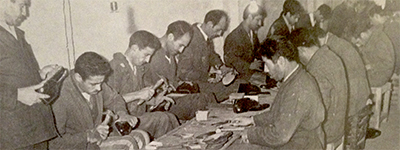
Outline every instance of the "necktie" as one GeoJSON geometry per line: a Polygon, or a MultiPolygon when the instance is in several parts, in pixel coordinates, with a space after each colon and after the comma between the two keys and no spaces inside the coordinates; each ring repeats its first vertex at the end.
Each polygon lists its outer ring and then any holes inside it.
{"type": "Polygon", "coordinates": [[[212,39],[208,38],[207,41],[207,46],[210,50],[214,50],[214,44],[212,39]]]}

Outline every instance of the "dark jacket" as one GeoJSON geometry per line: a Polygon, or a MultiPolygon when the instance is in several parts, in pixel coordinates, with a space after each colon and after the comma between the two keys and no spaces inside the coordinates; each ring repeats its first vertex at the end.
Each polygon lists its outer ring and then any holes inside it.
{"type": "Polygon", "coordinates": [[[13,149],[21,147],[24,147],[48,140],[56,136],[56,131],[52,113],[50,107],[42,103],[37,103],[31,106],[25,105],[17,100],[17,89],[30,86],[35,85],[41,82],[41,78],[39,74],[39,67],[30,45],[29,45],[25,39],[23,31],[17,28],[15,29],[18,40],[10,33],[0,26],[0,121],[0,149],[13,149]]]}
{"type": "Polygon", "coordinates": [[[203,35],[200,30],[195,23],[192,27],[194,31],[191,41],[185,49],[182,54],[179,55],[178,70],[177,74],[181,80],[192,81],[207,81],[208,77],[208,73],[211,66],[220,65],[223,63],[219,55],[212,49],[207,45],[207,41],[205,40],[203,35]]]}
{"type": "Polygon", "coordinates": [[[234,68],[239,72],[240,76],[239,78],[250,79],[251,75],[255,72],[248,68],[249,67],[256,57],[256,52],[260,46],[259,39],[258,41],[257,34],[253,33],[253,43],[252,43],[249,35],[245,30],[242,22],[238,27],[231,32],[227,37],[224,44],[224,58],[226,66],[234,68]]]}
{"type": "Polygon", "coordinates": [[[278,18],[278,19],[274,21],[274,22],[271,26],[268,32],[267,37],[271,37],[273,35],[287,37],[291,32],[288,27],[282,15],[278,18]]]}

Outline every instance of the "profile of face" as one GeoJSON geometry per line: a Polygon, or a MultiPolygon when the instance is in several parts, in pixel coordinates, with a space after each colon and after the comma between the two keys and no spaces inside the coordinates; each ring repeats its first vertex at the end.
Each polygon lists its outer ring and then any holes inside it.
{"type": "Polygon", "coordinates": [[[249,26],[251,30],[256,31],[263,26],[263,23],[264,19],[262,15],[258,15],[253,17],[253,16],[250,15],[251,19],[250,24],[249,26]]]}
{"type": "Polygon", "coordinates": [[[4,15],[6,23],[12,26],[20,26],[24,20],[26,20],[29,15],[30,0],[15,0],[14,2],[11,0],[5,0],[7,6],[3,7],[6,9],[4,10],[5,14],[4,15]]]}
{"type": "Polygon", "coordinates": [[[282,65],[284,58],[280,56],[275,64],[271,59],[267,59],[269,58],[263,56],[262,59],[264,62],[264,72],[266,72],[270,74],[270,77],[278,81],[282,80],[284,77],[284,73],[282,69],[282,65]]]}
{"type": "Polygon", "coordinates": [[[136,45],[132,45],[130,48],[132,52],[129,57],[131,57],[133,58],[131,63],[134,63],[131,65],[140,66],[150,62],[151,57],[155,51],[155,49],[148,47],[143,48],[141,49],[136,45]]]}
{"type": "Polygon", "coordinates": [[[81,90],[86,93],[90,95],[94,95],[98,93],[102,90],[101,86],[103,83],[105,79],[105,76],[103,75],[89,76],[88,78],[84,79],[77,73],[74,74],[76,80],[78,81],[78,85],[81,90]]]}
{"type": "Polygon", "coordinates": [[[185,33],[184,35],[179,38],[175,40],[174,41],[174,36],[173,34],[169,34],[168,37],[167,48],[170,54],[172,55],[176,55],[182,53],[185,48],[189,43],[191,39],[191,37],[189,33],[185,33]]]}
{"type": "Polygon", "coordinates": [[[290,12],[287,12],[286,15],[287,21],[288,19],[289,24],[294,25],[295,25],[296,22],[297,24],[299,17],[300,19],[300,14],[293,14],[292,16],[290,12]]]}
{"type": "Polygon", "coordinates": [[[218,24],[214,25],[213,25],[211,21],[207,23],[211,28],[211,30],[208,36],[209,36],[210,39],[216,38],[217,37],[222,36],[223,32],[226,30],[227,24],[227,19],[226,17],[222,17],[218,24]]]}
{"type": "Polygon", "coordinates": [[[313,51],[305,47],[299,47],[297,48],[299,52],[299,58],[300,62],[304,65],[307,65],[309,61],[309,59],[310,61],[314,53],[313,51]]]}
{"type": "Polygon", "coordinates": [[[324,18],[323,17],[319,10],[317,10],[314,14],[314,15],[316,22],[322,22],[324,18]]]}

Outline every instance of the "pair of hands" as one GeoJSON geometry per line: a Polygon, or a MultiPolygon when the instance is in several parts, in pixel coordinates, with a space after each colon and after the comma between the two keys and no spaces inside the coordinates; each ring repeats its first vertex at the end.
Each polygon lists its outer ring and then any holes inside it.
{"type": "MultiPolygon", "coordinates": [[[[231,122],[232,125],[235,126],[245,126],[254,125],[254,122],[253,117],[236,117],[238,118],[234,118],[231,122]]],[[[247,130],[244,130],[241,134],[242,142],[247,143],[249,143],[247,132],[247,130]]]]}
{"type": "Polygon", "coordinates": [[[46,81],[48,73],[58,69],[62,67],[55,64],[52,65],[48,65],[42,68],[39,72],[40,75],[43,80],[42,82],[36,85],[30,86],[28,87],[18,88],[17,93],[17,100],[24,104],[25,104],[30,106],[34,104],[42,101],[39,99],[49,98],[49,95],[43,94],[35,91],[41,89],[46,81]]]}
{"type": "Polygon", "coordinates": [[[100,145],[103,140],[107,139],[108,135],[109,135],[110,127],[109,125],[110,123],[113,119],[117,121],[114,122],[127,122],[133,127],[135,127],[138,122],[138,118],[134,116],[129,115],[125,112],[118,112],[117,115],[113,114],[113,112],[109,110],[108,110],[104,113],[106,113],[106,116],[103,122],[94,129],[88,131],[87,134],[87,139],[89,143],[95,143],[98,145],[100,145]]]}
{"type": "Polygon", "coordinates": [[[253,70],[262,71],[264,70],[260,69],[263,67],[263,61],[261,60],[256,60],[256,59],[250,64],[249,69],[253,70]]]}
{"type": "Polygon", "coordinates": [[[208,82],[213,83],[217,83],[221,81],[224,77],[227,74],[231,72],[234,72],[232,73],[237,74],[237,72],[232,68],[230,68],[224,65],[220,66],[215,65],[217,66],[212,66],[210,69],[209,74],[215,74],[215,78],[213,77],[209,78],[208,81],[208,82]]]}

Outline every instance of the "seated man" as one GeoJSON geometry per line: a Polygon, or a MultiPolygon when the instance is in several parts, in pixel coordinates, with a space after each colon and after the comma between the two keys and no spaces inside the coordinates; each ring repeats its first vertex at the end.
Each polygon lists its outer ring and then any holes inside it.
{"type": "MultiPolygon", "coordinates": [[[[97,149],[102,147],[107,143],[111,142],[109,135],[109,119],[107,119],[102,124],[102,115],[104,110],[110,110],[119,116],[117,121],[127,121],[131,126],[135,127],[138,121],[136,117],[128,115],[125,104],[121,96],[111,89],[107,84],[103,84],[107,76],[111,71],[111,67],[105,58],[93,52],[86,52],[79,57],[76,61],[75,68],[65,80],[62,87],[59,98],[52,105],[57,128],[59,132],[59,136],[49,142],[49,149],[97,149]]],[[[133,147],[135,143],[127,142],[126,137],[120,137],[120,141],[113,138],[114,142],[122,143],[128,147],[133,147]]],[[[134,140],[134,137],[129,138],[134,140]]]]}
{"type": "MultiPolygon", "coordinates": [[[[165,35],[160,38],[161,45],[161,49],[157,50],[148,65],[150,69],[144,74],[144,78],[148,83],[150,85],[154,85],[161,78],[158,76],[162,76],[166,78],[173,88],[177,88],[185,82],[180,81],[176,75],[177,63],[177,55],[183,52],[184,48],[187,46],[191,39],[193,32],[191,25],[185,21],[175,21],[169,25],[165,35]]],[[[171,106],[169,112],[173,113],[181,120],[189,120],[196,116],[195,115],[196,111],[200,109],[206,109],[206,106],[210,103],[216,103],[216,99],[212,93],[193,93],[195,94],[190,94],[180,97],[173,97],[177,104],[171,106]]]]}
{"type": "Polygon", "coordinates": [[[300,16],[304,11],[304,9],[302,5],[296,0],[286,0],[284,3],[282,12],[281,13],[280,17],[276,20],[274,22],[271,26],[268,32],[267,37],[271,37],[272,35],[283,36],[285,37],[290,35],[290,33],[294,30],[295,26],[295,24],[298,20],[300,16]]]}
{"type": "Polygon", "coordinates": [[[299,60],[298,53],[290,42],[283,41],[283,40],[268,39],[261,44],[261,49],[262,58],[265,63],[265,68],[269,70],[271,77],[282,83],[272,105],[270,110],[254,116],[250,118],[246,117],[234,118],[234,125],[246,125],[253,124],[256,126],[246,129],[242,134],[242,139],[246,144],[235,143],[233,144],[241,149],[304,149],[322,149],[324,146],[324,134],[321,125],[324,120],[325,111],[318,85],[314,78],[299,64],[299,60]]]}
{"type": "Polygon", "coordinates": [[[262,7],[258,5],[255,2],[248,5],[245,9],[243,13],[243,19],[242,23],[229,34],[226,39],[224,45],[224,59],[227,66],[233,68],[239,72],[239,77],[237,78],[242,78],[246,80],[250,79],[252,75],[256,70],[261,71],[263,66],[261,60],[255,59],[260,56],[256,55],[260,45],[257,34],[259,28],[263,26],[263,22],[267,15],[266,11],[262,7]]]}
{"type": "Polygon", "coordinates": [[[364,61],[367,74],[369,82],[371,87],[378,87],[382,86],[391,79],[394,72],[395,64],[395,53],[391,42],[389,38],[384,32],[384,28],[383,24],[388,19],[381,15],[383,11],[380,6],[376,6],[369,10],[368,13],[370,21],[372,27],[360,35],[361,38],[355,41],[357,46],[359,46],[359,52],[361,56],[364,61]]]}
{"type": "Polygon", "coordinates": [[[300,15],[298,22],[296,22],[295,27],[296,29],[301,28],[308,28],[317,27],[321,27],[320,23],[321,24],[324,20],[330,19],[332,10],[331,9],[327,4],[322,4],[322,5],[318,7],[318,9],[312,13],[300,15]]]}
{"type": "Polygon", "coordinates": [[[191,41],[187,46],[183,52],[179,56],[179,60],[178,64],[177,73],[178,77],[183,81],[190,81],[194,82],[198,84],[200,88],[200,92],[214,93],[219,103],[229,97],[229,93],[230,94],[237,91],[239,84],[232,84],[229,86],[225,86],[218,80],[211,80],[209,75],[212,70],[224,70],[221,68],[226,68],[223,63],[219,55],[215,52],[213,40],[214,38],[222,36],[223,32],[226,31],[229,21],[228,15],[224,11],[220,10],[210,10],[206,15],[204,19],[203,23],[197,23],[192,26],[193,30],[193,35],[191,41]]]}
{"type": "Polygon", "coordinates": [[[329,143],[340,142],[344,134],[345,121],[348,101],[348,85],[347,78],[344,66],[340,57],[330,50],[327,45],[320,47],[317,37],[313,35],[313,30],[301,28],[292,32],[290,40],[295,46],[299,52],[299,57],[301,62],[309,73],[315,78],[319,86],[326,111],[326,118],[323,124],[323,128],[326,134],[326,142],[329,143]]]}
{"type": "Polygon", "coordinates": [[[124,99],[127,104],[130,114],[139,118],[139,124],[138,128],[149,132],[151,137],[158,138],[179,125],[179,122],[173,114],[166,112],[154,112],[148,113],[147,111],[148,105],[151,106],[157,105],[164,100],[172,100],[160,94],[154,98],[154,87],[145,87],[143,79],[144,69],[143,64],[148,63],[155,50],[160,49],[161,45],[157,37],[146,31],[138,31],[131,35],[128,47],[124,54],[115,52],[113,60],[111,60],[110,64],[113,71],[109,77],[107,83],[110,86],[118,93],[123,96],[124,99]]]}

